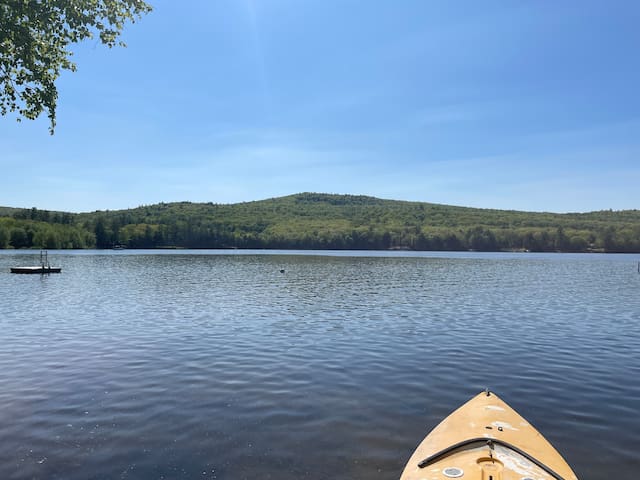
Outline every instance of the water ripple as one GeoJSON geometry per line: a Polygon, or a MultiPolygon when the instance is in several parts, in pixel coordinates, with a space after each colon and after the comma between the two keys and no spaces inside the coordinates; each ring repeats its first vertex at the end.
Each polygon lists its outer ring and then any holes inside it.
{"type": "Polygon", "coordinates": [[[417,443],[449,412],[487,385],[498,392],[558,447],[582,479],[606,478],[615,464],[619,480],[635,478],[640,464],[635,447],[640,441],[637,400],[640,396],[640,277],[635,270],[639,256],[591,255],[362,253],[292,254],[277,252],[81,252],[55,254],[63,274],[40,277],[9,275],[9,265],[33,261],[33,252],[1,252],[0,257],[0,439],[0,479],[172,478],[377,479],[397,478],[417,443]]]}

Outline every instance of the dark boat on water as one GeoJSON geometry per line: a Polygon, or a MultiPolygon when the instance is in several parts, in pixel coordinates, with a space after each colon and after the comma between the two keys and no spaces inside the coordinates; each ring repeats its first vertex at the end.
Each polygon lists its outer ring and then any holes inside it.
{"type": "Polygon", "coordinates": [[[48,251],[40,251],[40,265],[38,266],[10,267],[11,273],[22,274],[40,274],[61,273],[61,267],[54,267],[50,266],[48,259],[48,251]]]}

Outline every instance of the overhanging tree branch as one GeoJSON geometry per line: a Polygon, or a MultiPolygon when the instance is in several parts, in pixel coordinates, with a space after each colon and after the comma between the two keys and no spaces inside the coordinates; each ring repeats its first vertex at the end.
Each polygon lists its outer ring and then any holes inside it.
{"type": "Polygon", "coordinates": [[[125,46],[118,38],[126,22],[133,22],[151,10],[151,6],[140,0],[0,0],[0,115],[17,112],[19,122],[22,118],[35,119],[46,109],[50,122],[50,134],[55,132],[58,92],[55,84],[62,70],[76,71],[76,66],[71,60],[72,53],[69,49],[70,45],[97,36],[102,43],[110,48],[117,45],[125,46]]]}

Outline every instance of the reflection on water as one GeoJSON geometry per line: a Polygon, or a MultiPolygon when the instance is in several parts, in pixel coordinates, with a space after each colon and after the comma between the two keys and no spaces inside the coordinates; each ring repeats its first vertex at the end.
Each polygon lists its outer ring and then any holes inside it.
{"type": "Polygon", "coordinates": [[[489,385],[537,427],[561,451],[581,479],[607,478],[615,465],[617,479],[632,479],[640,469],[640,416],[640,276],[637,272],[638,256],[502,254],[333,253],[328,255],[236,252],[61,252],[50,257],[64,269],[58,276],[22,276],[8,274],[11,265],[33,263],[33,252],[0,252],[0,479],[168,478],[395,479],[424,434],[452,410],[489,385]]]}

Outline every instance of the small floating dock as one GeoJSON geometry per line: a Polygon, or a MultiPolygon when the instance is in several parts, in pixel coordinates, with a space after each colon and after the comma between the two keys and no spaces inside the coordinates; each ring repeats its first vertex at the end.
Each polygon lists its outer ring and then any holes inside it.
{"type": "Polygon", "coordinates": [[[11,267],[11,273],[24,274],[40,274],[57,273],[61,273],[61,267],[41,266],[26,266],[24,267],[11,267]]]}
{"type": "Polygon", "coordinates": [[[54,267],[50,266],[48,259],[48,251],[40,251],[40,265],[38,266],[10,267],[11,273],[22,274],[40,274],[61,273],[61,267],[54,267]]]}

